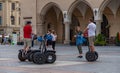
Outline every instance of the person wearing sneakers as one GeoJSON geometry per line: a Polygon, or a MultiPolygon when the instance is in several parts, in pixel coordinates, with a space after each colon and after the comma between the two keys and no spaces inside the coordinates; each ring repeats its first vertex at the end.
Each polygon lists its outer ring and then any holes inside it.
{"type": "Polygon", "coordinates": [[[82,38],[82,32],[79,25],[78,27],[77,25],[76,30],[76,35],[74,36],[76,39],[76,45],[78,49],[79,53],[79,54],[78,58],[82,58],[83,57],[82,54],[82,41],[81,36],[82,38]]]}

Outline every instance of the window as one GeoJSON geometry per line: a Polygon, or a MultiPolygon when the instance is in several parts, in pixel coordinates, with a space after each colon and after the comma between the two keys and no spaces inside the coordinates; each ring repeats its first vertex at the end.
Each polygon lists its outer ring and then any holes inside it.
{"type": "Polygon", "coordinates": [[[2,17],[0,15],[0,25],[2,25],[2,17]]]}
{"type": "Polygon", "coordinates": [[[0,10],[2,10],[2,3],[0,3],[0,10]]]}
{"type": "Polygon", "coordinates": [[[11,16],[11,24],[14,25],[15,23],[15,17],[13,16],[11,16]]]}
{"type": "Polygon", "coordinates": [[[13,11],[14,9],[15,11],[15,3],[12,3],[12,7],[11,5],[13,11]]]}

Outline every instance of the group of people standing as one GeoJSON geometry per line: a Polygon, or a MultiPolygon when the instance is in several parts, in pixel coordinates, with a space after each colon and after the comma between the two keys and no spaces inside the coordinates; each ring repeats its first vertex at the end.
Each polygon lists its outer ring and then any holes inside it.
{"type": "Polygon", "coordinates": [[[46,40],[46,44],[47,46],[52,45],[52,49],[55,50],[55,46],[57,37],[57,35],[55,31],[56,30],[48,30],[47,34],[45,34],[44,39],[46,40]]]}
{"type": "MultiPolygon", "coordinates": [[[[94,43],[95,39],[96,25],[94,23],[92,18],[90,18],[89,21],[89,23],[85,30],[82,32],[80,26],[77,26],[76,29],[76,35],[74,36],[76,39],[76,44],[79,52],[79,56],[78,57],[80,58],[84,57],[82,55],[82,45],[85,40],[88,41],[89,41],[89,47],[91,52],[94,52],[95,50],[94,43]],[[86,34],[86,30],[87,32],[88,37],[87,35],[87,37],[83,38],[84,37],[83,34],[86,34]]],[[[23,29],[24,33],[24,49],[23,49],[26,53],[29,49],[30,47],[31,49],[31,37],[32,31],[31,22],[27,22],[23,29]]],[[[46,39],[46,46],[52,45],[52,49],[55,50],[55,47],[57,36],[56,32],[53,30],[48,30],[48,31],[44,36],[45,41],[46,39]]],[[[34,42],[33,40],[32,43],[34,42]]],[[[33,47],[33,44],[32,45],[33,47]]]]}
{"type": "MultiPolygon", "coordinates": [[[[24,34],[24,46],[23,50],[26,54],[27,52],[30,48],[34,46],[34,40],[37,39],[37,35],[36,35],[32,33],[32,28],[31,23],[29,20],[25,25],[23,29],[23,34],[24,32],[23,36],[24,34]]],[[[52,49],[55,50],[55,47],[57,36],[56,32],[53,30],[48,30],[48,31],[44,36],[45,41],[46,39],[46,46],[52,45],[52,49]]]]}

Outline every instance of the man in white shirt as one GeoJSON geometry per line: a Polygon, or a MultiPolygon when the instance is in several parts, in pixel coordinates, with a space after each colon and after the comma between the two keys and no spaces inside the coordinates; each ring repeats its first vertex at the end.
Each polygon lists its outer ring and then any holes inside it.
{"type": "Polygon", "coordinates": [[[87,27],[84,31],[88,31],[88,37],[89,43],[90,51],[94,52],[95,50],[94,44],[95,38],[96,26],[93,22],[93,21],[92,17],[90,20],[89,18],[89,23],[87,27]]]}

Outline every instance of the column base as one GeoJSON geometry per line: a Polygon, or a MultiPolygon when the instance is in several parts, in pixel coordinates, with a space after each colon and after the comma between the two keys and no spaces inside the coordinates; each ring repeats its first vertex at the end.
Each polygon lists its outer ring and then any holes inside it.
{"type": "Polygon", "coordinates": [[[64,44],[69,45],[70,44],[70,40],[64,40],[64,44]]]}

